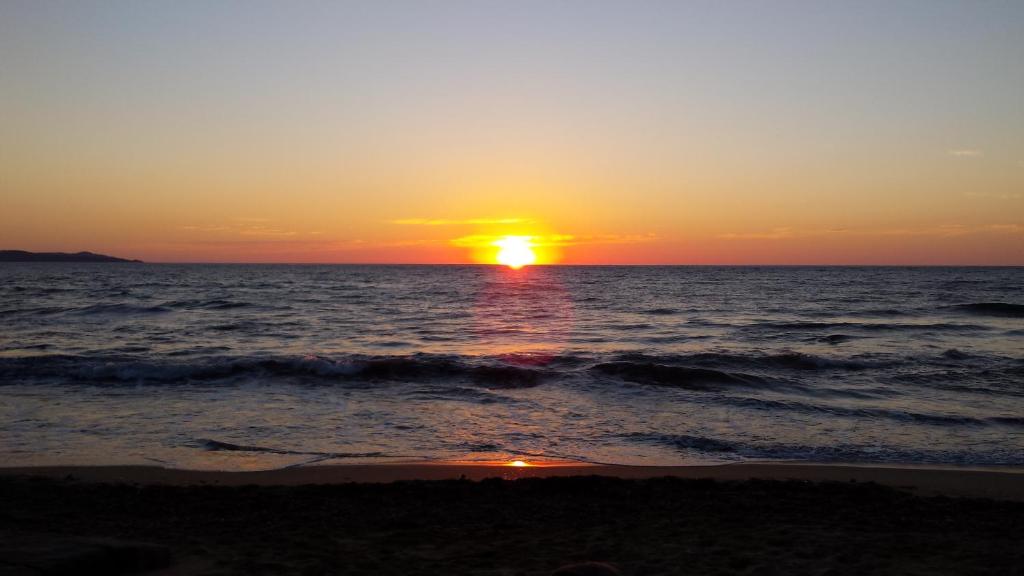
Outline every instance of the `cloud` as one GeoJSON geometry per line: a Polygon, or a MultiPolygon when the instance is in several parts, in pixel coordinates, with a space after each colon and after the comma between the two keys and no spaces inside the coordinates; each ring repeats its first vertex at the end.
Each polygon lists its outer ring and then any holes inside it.
{"type": "Polygon", "coordinates": [[[806,235],[808,231],[801,232],[788,227],[782,227],[778,228],[774,228],[766,232],[742,233],[727,233],[716,236],[721,239],[740,240],[776,240],[793,238],[799,235],[806,235]]]}
{"type": "MultiPolygon", "coordinates": [[[[629,244],[645,242],[656,240],[657,235],[650,234],[620,235],[614,234],[594,235],[549,234],[545,235],[529,235],[531,245],[539,247],[559,247],[585,245],[612,244],[629,244]]],[[[454,246],[468,248],[490,246],[504,236],[499,234],[475,234],[452,239],[449,243],[454,246]]]]}
{"type": "Polygon", "coordinates": [[[741,233],[726,233],[715,236],[720,239],[731,240],[782,240],[843,235],[861,237],[884,236],[953,237],[978,234],[1024,234],[1024,225],[1017,223],[996,223],[972,225],[950,223],[928,226],[897,228],[828,229],[799,229],[787,227],[776,228],[763,232],[741,233]]]}
{"type": "Polygon", "coordinates": [[[576,245],[613,244],[630,244],[650,242],[657,240],[657,235],[653,233],[647,233],[645,234],[635,234],[621,235],[617,234],[589,235],[580,236],[564,235],[562,238],[554,240],[559,243],[553,245],[567,246],[576,245]]]}
{"type": "Polygon", "coordinates": [[[266,246],[286,246],[294,248],[319,248],[362,243],[362,240],[342,241],[325,241],[284,238],[259,238],[255,239],[217,239],[181,240],[162,243],[171,246],[223,246],[227,247],[266,246]]]}
{"type": "Polygon", "coordinates": [[[983,151],[979,149],[951,149],[946,152],[951,156],[958,157],[980,157],[984,155],[983,151]]]}
{"type": "Polygon", "coordinates": [[[210,226],[190,225],[180,226],[180,229],[189,231],[210,232],[223,232],[232,230],[232,228],[225,226],[216,225],[210,226]]]}
{"type": "Polygon", "coordinates": [[[456,219],[439,219],[409,218],[407,219],[398,219],[386,221],[391,224],[402,225],[425,226],[449,226],[472,225],[506,225],[531,223],[531,220],[520,218],[484,218],[464,219],[460,220],[456,219]]]}
{"type": "Polygon", "coordinates": [[[721,234],[715,237],[720,239],[735,240],[781,240],[817,236],[845,234],[851,232],[850,230],[838,228],[820,229],[800,229],[789,227],[777,227],[768,231],[747,233],[735,233],[733,232],[721,234]]]}
{"type": "Polygon", "coordinates": [[[1024,224],[1016,224],[1012,223],[1010,224],[993,224],[987,225],[987,231],[995,233],[1018,234],[1024,234],[1024,224]]]}
{"type": "Polygon", "coordinates": [[[269,236],[273,237],[288,236],[294,236],[298,234],[297,231],[271,227],[258,226],[239,229],[238,234],[246,236],[269,236]]]}
{"type": "Polygon", "coordinates": [[[272,237],[270,238],[297,236],[304,234],[315,235],[323,234],[321,231],[304,232],[278,227],[270,220],[258,218],[236,218],[226,224],[204,225],[190,225],[180,226],[181,230],[211,234],[236,236],[272,237]]]}

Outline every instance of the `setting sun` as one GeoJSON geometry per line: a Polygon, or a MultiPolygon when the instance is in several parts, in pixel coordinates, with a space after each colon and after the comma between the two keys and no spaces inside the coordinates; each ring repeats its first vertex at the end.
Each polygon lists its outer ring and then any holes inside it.
{"type": "Polygon", "coordinates": [[[513,269],[519,269],[526,265],[533,264],[536,260],[536,255],[533,250],[531,244],[531,237],[527,236],[506,236],[494,242],[494,246],[500,247],[496,257],[497,263],[508,266],[513,269]]]}

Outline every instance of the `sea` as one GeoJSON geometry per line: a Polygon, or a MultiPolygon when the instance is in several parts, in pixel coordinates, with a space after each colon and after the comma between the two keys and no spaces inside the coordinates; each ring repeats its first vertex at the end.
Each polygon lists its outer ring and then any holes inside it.
{"type": "Polygon", "coordinates": [[[497,266],[225,265],[0,263],[0,461],[4,466],[143,464],[192,469],[250,470],[321,464],[444,461],[566,460],[627,465],[688,465],[759,461],[779,461],[985,467],[1024,466],[1024,268],[898,267],[531,266],[516,270],[497,266]]]}

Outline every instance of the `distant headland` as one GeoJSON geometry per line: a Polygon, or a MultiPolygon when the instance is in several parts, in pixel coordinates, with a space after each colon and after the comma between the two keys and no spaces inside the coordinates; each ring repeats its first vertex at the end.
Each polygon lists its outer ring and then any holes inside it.
{"type": "Polygon", "coordinates": [[[0,262],[85,262],[108,263],[141,263],[141,260],[124,259],[85,251],[74,253],[48,252],[31,252],[19,250],[0,250],[0,262]]]}

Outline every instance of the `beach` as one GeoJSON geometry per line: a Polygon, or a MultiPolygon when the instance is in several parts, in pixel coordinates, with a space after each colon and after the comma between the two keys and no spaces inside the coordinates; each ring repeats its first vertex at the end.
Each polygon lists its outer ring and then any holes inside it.
{"type": "MultiPolygon", "coordinates": [[[[0,529],[6,549],[0,552],[0,568],[11,568],[19,557],[16,547],[50,549],[51,557],[72,554],[98,537],[109,552],[111,542],[127,542],[135,553],[105,566],[104,574],[148,564],[154,574],[549,574],[560,566],[587,561],[604,562],[627,574],[1019,574],[1024,568],[1024,475],[1009,471],[762,464],[702,467],[579,466],[562,463],[525,467],[454,464],[316,466],[261,472],[198,472],[145,467],[61,467],[0,470],[0,529]]],[[[90,562],[112,561],[113,556],[94,553],[63,568],[51,562],[49,573],[22,563],[19,574],[79,573],[90,562]]]]}

